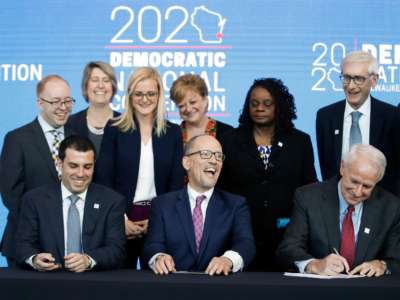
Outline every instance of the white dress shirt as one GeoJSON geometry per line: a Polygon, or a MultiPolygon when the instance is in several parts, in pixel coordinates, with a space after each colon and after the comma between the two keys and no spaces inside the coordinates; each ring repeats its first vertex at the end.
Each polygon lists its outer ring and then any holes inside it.
{"type": "Polygon", "coordinates": [[[134,203],[139,201],[150,200],[157,196],[156,193],[155,183],[154,168],[154,160],[152,144],[152,139],[150,138],[146,146],[142,141],[141,145],[140,158],[138,175],[134,197],[133,202],[134,203]]]}
{"type": "Polygon", "coordinates": [[[64,127],[64,126],[58,127],[60,128],[55,128],[53,127],[49,124],[47,122],[41,115],[38,115],[38,120],[39,124],[43,131],[48,145],[50,150],[52,149],[54,142],[54,136],[51,132],[54,130],[56,130],[61,133],[61,141],[65,138],[64,127]]]}
{"type": "Polygon", "coordinates": [[[342,156],[349,151],[350,138],[350,134],[352,119],[351,113],[354,111],[360,112],[361,114],[359,121],[359,125],[361,133],[362,140],[362,144],[369,144],[370,127],[371,105],[371,99],[369,95],[365,102],[356,110],[355,110],[349,105],[346,100],[345,108],[343,125],[342,148],[342,156]]]}

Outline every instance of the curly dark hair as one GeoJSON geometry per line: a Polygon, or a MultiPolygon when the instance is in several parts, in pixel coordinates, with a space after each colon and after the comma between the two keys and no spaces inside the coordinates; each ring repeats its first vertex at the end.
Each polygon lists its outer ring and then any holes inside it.
{"type": "Polygon", "coordinates": [[[295,105],[293,96],[288,89],[283,83],[280,79],[272,78],[261,78],[255,80],[249,90],[248,90],[244,105],[241,114],[239,118],[239,124],[242,126],[246,126],[252,128],[254,123],[250,116],[249,109],[250,99],[252,91],[256,88],[260,87],[265,89],[271,94],[275,101],[276,113],[277,114],[275,122],[275,134],[279,132],[285,132],[289,131],[295,127],[293,121],[297,118],[295,105]]]}

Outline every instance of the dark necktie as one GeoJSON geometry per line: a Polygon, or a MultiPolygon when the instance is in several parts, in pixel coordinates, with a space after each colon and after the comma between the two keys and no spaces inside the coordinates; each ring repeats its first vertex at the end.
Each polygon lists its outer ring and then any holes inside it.
{"type": "Polygon", "coordinates": [[[194,208],[192,217],[194,229],[196,246],[196,252],[199,253],[201,238],[202,240],[203,226],[203,216],[201,208],[201,204],[206,197],[207,196],[201,195],[196,198],[196,203],[195,208],[194,208]]]}
{"type": "Polygon", "coordinates": [[[67,227],[67,254],[74,253],[82,253],[81,236],[81,230],[79,212],[77,208],[76,203],[79,199],[79,198],[76,194],[72,194],[69,198],[71,202],[68,210],[67,227]]]}
{"type": "Polygon", "coordinates": [[[350,205],[349,205],[347,209],[347,212],[343,221],[342,226],[342,233],[341,240],[340,255],[344,257],[347,261],[351,269],[353,265],[355,257],[355,239],[354,228],[352,220],[352,214],[354,211],[354,206],[350,205]]]}
{"type": "Polygon", "coordinates": [[[359,120],[362,114],[361,113],[357,111],[353,111],[351,114],[352,118],[352,122],[350,132],[350,139],[349,150],[353,145],[362,143],[362,137],[360,128],[359,124],[359,120]]]}

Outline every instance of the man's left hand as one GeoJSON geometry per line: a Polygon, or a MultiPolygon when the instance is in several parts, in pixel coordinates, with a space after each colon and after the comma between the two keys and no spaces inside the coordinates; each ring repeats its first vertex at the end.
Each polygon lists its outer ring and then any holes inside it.
{"type": "Polygon", "coordinates": [[[214,257],[209,264],[205,272],[210,275],[228,275],[232,270],[233,264],[231,260],[226,257],[222,256],[220,257],[214,257]]]}
{"type": "Polygon", "coordinates": [[[371,260],[373,261],[365,262],[363,263],[354,268],[349,274],[351,275],[358,274],[370,277],[374,276],[377,277],[384,275],[387,269],[387,267],[385,263],[380,260],[371,260]]]}
{"type": "Polygon", "coordinates": [[[65,264],[65,268],[70,271],[78,273],[86,271],[89,268],[90,264],[90,260],[88,256],[84,254],[76,253],[70,253],[64,257],[65,264]]]}

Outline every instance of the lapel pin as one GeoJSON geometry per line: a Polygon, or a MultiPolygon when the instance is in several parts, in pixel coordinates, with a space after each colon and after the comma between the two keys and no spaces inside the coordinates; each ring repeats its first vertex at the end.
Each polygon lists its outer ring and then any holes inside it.
{"type": "Polygon", "coordinates": [[[339,129],[335,129],[334,133],[335,135],[339,135],[339,131],[340,133],[339,129]]]}
{"type": "Polygon", "coordinates": [[[278,144],[279,147],[283,147],[283,143],[279,141],[278,144]]]}
{"type": "Polygon", "coordinates": [[[364,233],[367,234],[371,233],[370,232],[370,229],[366,227],[364,229],[364,233]]]}
{"type": "Polygon", "coordinates": [[[101,206],[97,203],[94,203],[94,209],[99,209],[100,207],[101,206]]]}

